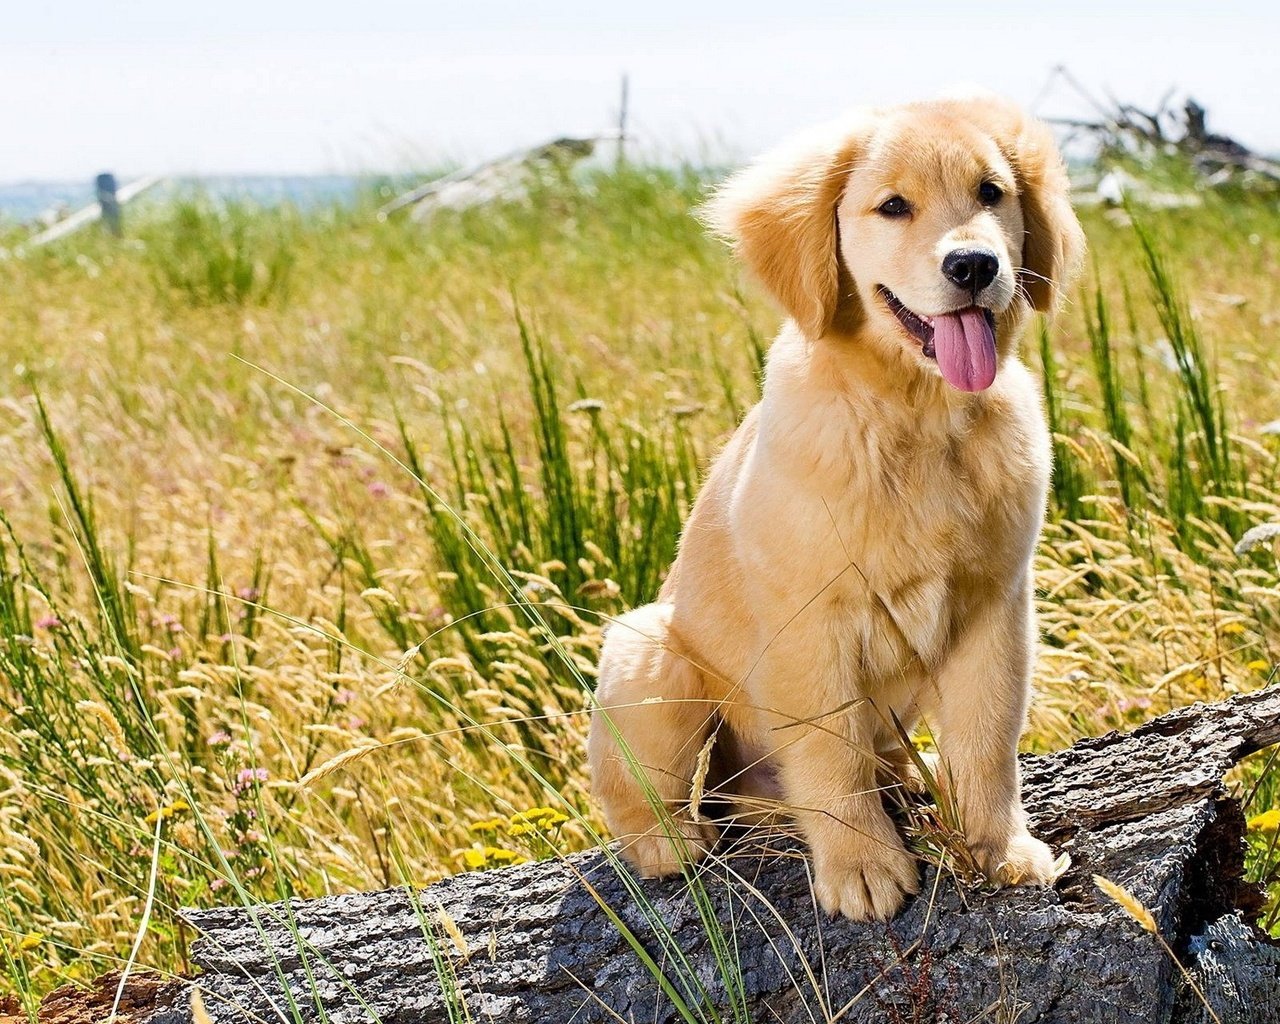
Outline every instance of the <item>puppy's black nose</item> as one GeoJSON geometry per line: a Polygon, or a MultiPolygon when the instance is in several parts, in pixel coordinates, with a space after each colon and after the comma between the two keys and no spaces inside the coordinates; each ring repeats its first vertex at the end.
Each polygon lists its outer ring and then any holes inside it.
{"type": "Polygon", "coordinates": [[[994,280],[999,269],[998,257],[991,250],[979,248],[956,249],[945,257],[942,263],[942,272],[951,282],[975,296],[994,280]]]}

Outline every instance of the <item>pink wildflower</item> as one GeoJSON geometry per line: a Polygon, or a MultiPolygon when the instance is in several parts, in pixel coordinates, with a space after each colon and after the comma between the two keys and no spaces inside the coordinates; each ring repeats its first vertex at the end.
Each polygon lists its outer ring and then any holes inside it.
{"type": "Polygon", "coordinates": [[[239,795],[251,789],[256,785],[266,782],[269,776],[266,768],[243,768],[238,774],[232,791],[239,795]]]}

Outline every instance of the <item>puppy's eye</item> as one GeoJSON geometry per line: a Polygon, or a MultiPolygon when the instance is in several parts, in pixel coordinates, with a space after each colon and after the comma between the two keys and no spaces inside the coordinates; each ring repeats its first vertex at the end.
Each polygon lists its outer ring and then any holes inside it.
{"type": "Polygon", "coordinates": [[[910,213],[910,207],[906,200],[899,196],[893,196],[877,207],[877,212],[887,217],[895,218],[904,216],[910,213]]]}
{"type": "Polygon", "coordinates": [[[992,206],[998,203],[1003,196],[1003,191],[998,185],[993,182],[988,181],[982,183],[978,189],[978,198],[983,205],[992,206]]]}

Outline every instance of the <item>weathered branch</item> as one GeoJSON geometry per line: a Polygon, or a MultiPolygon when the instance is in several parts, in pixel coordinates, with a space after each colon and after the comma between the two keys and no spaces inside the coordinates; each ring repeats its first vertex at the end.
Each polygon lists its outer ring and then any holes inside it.
{"type": "MultiPolygon", "coordinates": [[[[600,851],[498,871],[460,875],[414,894],[396,890],[261,907],[193,911],[188,918],[201,934],[195,950],[204,1002],[214,1019],[421,1022],[499,1019],[506,1022],[698,1021],[1212,1021],[1162,945],[1098,892],[1089,879],[1099,873],[1128,887],[1153,912],[1162,936],[1180,954],[1222,1021],[1273,1021],[1280,996],[1280,954],[1244,924],[1236,909],[1253,907],[1253,893],[1242,880],[1242,815],[1223,787],[1223,774],[1248,754],[1280,741],[1280,687],[1172,712],[1131,732],[1086,740],[1061,753],[1023,759],[1024,787],[1034,831],[1072,856],[1073,866],[1053,890],[968,891],[948,872],[927,871],[922,892],[890,926],[826,920],[814,910],[805,858],[795,845],[732,847],[699,873],[704,911],[685,880],[638,883],[653,913],[643,911],[619,872],[600,851]],[[464,954],[441,922],[441,911],[463,936],[464,954]],[[655,967],[647,967],[631,943],[641,943],[655,967]],[[664,944],[652,915],[675,937],[664,944]],[[718,948],[712,918],[729,941],[718,948]]],[[[139,1020],[169,1024],[191,1020],[172,987],[139,1020]]]]}
{"type": "Polygon", "coordinates": [[[1132,104],[1122,103],[1108,94],[1106,105],[1094,97],[1064,68],[1058,67],[1050,81],[1060,78],[1091,106],[1098,116],[1094,118],[1049,118],[1050,123],[1086,133],[1094,138],[1104,152],[1177,153],[1186,159],[1191,166],[1207,175],[1210,185],[1245,172],[1272,182],[1280,182],[1280,162],[1256,154],[1236,139],[1207,131],[1207,110],[1188,96],[1180,112],[1169,109],[1175,89],[1169,89],[1152,112],[1132,104]]]}

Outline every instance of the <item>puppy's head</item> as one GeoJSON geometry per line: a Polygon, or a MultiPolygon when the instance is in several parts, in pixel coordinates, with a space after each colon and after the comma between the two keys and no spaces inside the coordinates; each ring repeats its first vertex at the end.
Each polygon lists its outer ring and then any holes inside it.
{"type": "Polygon", "coordinates": [[[992,384],[999,364],[1027,311],[1053,309],[1083,251],[1083,235],[1069,203],[1066,173],[1048,129],[1002,99],[987,97],[931,102],[862,113],[841,124],[824,127],[767,156],[726,183],[707,206],[708,223],[734,242],[735,251],[809,338],[846,335],[874,347],[878,355],[910,372],[935,374],[963,391],[981,391],[992,384]]]}

